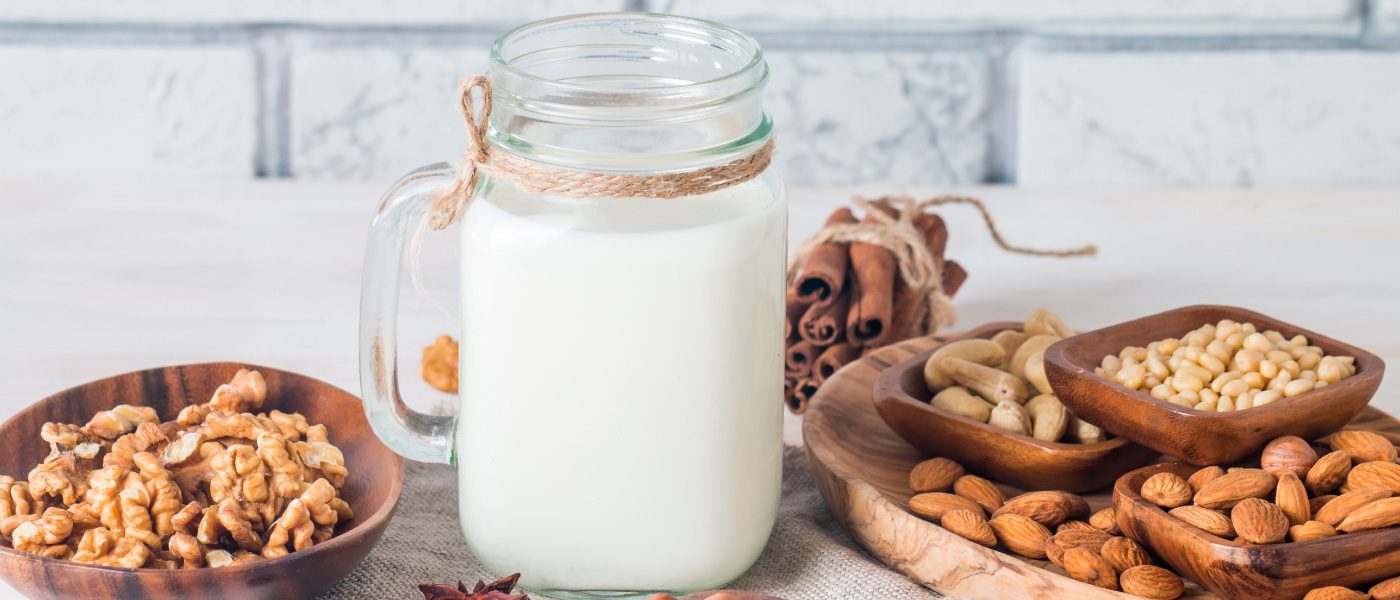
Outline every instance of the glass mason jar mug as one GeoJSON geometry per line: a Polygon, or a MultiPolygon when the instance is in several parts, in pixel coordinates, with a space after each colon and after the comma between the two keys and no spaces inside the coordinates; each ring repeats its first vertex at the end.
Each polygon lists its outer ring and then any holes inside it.
{"type": "MultiPolygon", "coordinates": [[[[431,197],[453,183],[454,169],[442,163],[410,173],[387,192],[373,224],[364,272],[361,333],[361,377],[365,408],[375,432],[394,450],[414,460],[453,463],[459,470],[461,526],[470,549],[494,573],[522,572],[521,585],[543,593],[584,598],[711,589],[736,578],[757,559],[774,524],[780,487],[786,193],[772,168],[738,185],[684,197],[587,197],[529,192],[510,177],[481,176],[461,218],[460,417],[432,417],[408,410],[397,393],[395,321],[404,243],[409,229],[425,215],[431,197]]],[[[494,91],[487,138],[490,154],[573,172],[631,175],[682,173],[729,163],[760,151],[772,136],[760,99],[768,71],[755,40],[735,30],[710,22],[670,16],[615,13],[562,18],[526,25],[503,35],[492,48],[488,77],[494,91]]]]}

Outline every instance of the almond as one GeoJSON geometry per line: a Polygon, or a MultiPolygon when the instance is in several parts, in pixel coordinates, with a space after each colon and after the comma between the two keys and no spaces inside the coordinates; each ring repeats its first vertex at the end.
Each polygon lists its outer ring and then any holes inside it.
{"type": "Polygon", "coordinates": [[[1328,586],[1330,587],[1317,588],[1310,591],[1304,596],[1304,600],[1370,600],[1370,595],[1339,586],[1328,586]]]}
{"type": "Polygon", "coordinates": [[[1088,521],[1092,526],[1108,533],[1115,535],[1121,535],[1121,530],[1117,521],[1116,510],[1110,507],[1093,514],[1088,521]]]}
{"type": "Polygon", "coordinates": [[[1054,564],[1063,566],[1061,560],[1065,551],[1071,548],[1082,547],[1098,553],[1106,542],[1114,537],[1102,531],[1085,531],[1068,531],[1055,534],[1048,539],[1045,550],[1048,559],[1054,564]]]}
{"type": "Polygon", "coordinates": [[[1344,451],[1337,450],[1321,457],[1305,475],[1305,485],[1310,492],[1315,495],[1326,494],[1336,490],[1346,479],[1352,468],[1352,462],[1350,456],[1344,451]]]}
{"type": "Polygon", "coordinates": [[[945,493],[927,493],[913,496],[909,502],[910,509],[917,515],[925,519],[936,523],[940,521],[945,514],[954,510],[968,510],[980,514],[984,514],[981,507],[972,501],[957,495],[945,493]]]}
{"type": "Polygon", "coordinates": [[[1338,497],[1338,495],[1329,495],[1315,496],[1309,500],[1310,512],[1315,517],[1320,509],[1328,502],[1338,497]]]}
{"type": "Polygon", "coordinates": [[[1400,497],[1392,497],[1375,501],[1358,508],[1345,517],[1341,523],[1336,526],[1337,530],[1346,533],[1350,533],[1390,527],[1400,524],[1400,497]]]}
{"type": "Polygon", "coordinates": [[[1377,461],[1387,463],[1393,463],[1397,456],[1396,448],[1388,439],[1374,432],[1359,430],[1345,430],[1334,433],[1329,440],[1330,447],[1335,451],[1339,450],[1347,452],[1355,464],[1360,464],[1377,461]]]}
{"type": "Polygon", "coordinates": [[[1347,478],[1346,483],[1352,490],[1367,488],[1384,488],[1400,494],[1400,465],[1388,462],[1366,462],[1354,466],[1347,478]]]}
{"type": "Polygon", "coordinates": [[[1046,493],[1056,494],[1064,499],[1068,508],[1068,519],[1079,520],[1087,519],[1090,515],[1092,511],[1088,502],[1081,496],[1069,492],[1053,490],[1046,493]]]}
{"type": "Polygon", "coordinates": [[[1296,436],[1284,436],[1272,440],[1264,449],[1261,456],[1261,468],[1277,478],[1285,472],[1292,472],[1300,478],[1304,477],[1318,459],[1318,455],[1308,442],[1296,436]]]}
{"type": "Polygon", "coordinates": [[[1300,542],[1338,535],[1338,531],[1331,526],[1318,521],[1308,521],[1302,524],[1290,527],[1288,537],[1289,541],[1294,542],[1300,542]]]}
{"type": "Polygon", "coordinates": [[[1188,482],[1179,476],[1172,473],[1163,472],[1153,475],[1144,482],[1139,494],[1145,499],[1164,508],[1170,509],[1190,503],[1193,492],[1188,482]]]}
{"type": "Polygon", "coordinates": [[[1311,520],[1311,512],[1307,492],[1298,475],[1291,471],[1286,471],[1281,473],[1276,487],[1275,498],[1275,504],[1284,514],[1288,519],[1291,525],[1299,525],[1311,520]]]}
{"type": "Polygon", "coordinates": [[[1314,515],[1312,519],[1336,528],[1350,514],[1363,506],[1382,499],[1390,498],[1392,494],[1391,490],[1380,488],[1363,488],[1341,495],[1324,505],[1314,515]]]}
{"type": "Polygon", "coordinates": [[[1204,485],[1225,474],[1225,470],[1218,466],[1208,466],[1197,471],[1188,478],[1188,483],[1194,492],[1198,492],[1204,485]]]}
{"type": "Polygon", "coordinates": [[[989,522],[998,541],[1011,552],[1033,559],[1046,559],[1045,546],[1050,536],[1049,530],[1042,524],[1020,514],[1010,513],[994,517],[989,522]]]}
{"type": "Polygon", "coordinates": [[[1069,520],[1060,524],[1056,530],[1057,533],[1067,531],[1076,530],[1099,531],[1099,529],[1084,521],[1076,520],[1069,520]]]}
{"type": "Polygon", "coordinates": [[[1087,548],[1072,548],[1065,551],[1063,558],[1063,568],[1074,579],[1110,590],[1118,590],[1118,581],[1117,572],[1100,556],[1087,548]]]}
{"type": "Polygon", "coordinates": [[[1103,544],[1099,554],[1116,570],[1122,573],[1133,567],[1152,564],[1150,557],[1144,548],[1131,539],[1124,537],[1114,537],[1103,544]]]}
{"type": "Polygon", "coordinates": [[[950,511],[943,515],[940,523],[943,528],[959,536],[987,547],[995,546],[997,542],[995,535],[986,518],[981,513],[968,510],[959,509],[950,511]]]}
{"type": "Polygon", "coordinates": [[[1368,591],[1373,600],[1400,600],[1400,577],[1388,579],[1373,586],[1368,591]]]}
{"type": "Polygon", "coordinates": [[[1168,514],[1184,522],[1216,536],[1227,539],[1236,538],[1236,533],[1229,517],[1220,511],[1189,505],[1170,510],[1168,514]]]}
{"type": "Polygon", "coordinates": [[[1184,585],[1180,577],[1164,568],[1148,565],[1144,565],[1131,568],[1123,572],[1120,579],[1123,591],[1133,595],[1154,600],[1172,600],[1184,594],[1184,585]]]}
{"type": "Polygon", "coordinates": [[[1005,502],[1005,496],[994,484],[983,478],[973,475],[966,475],[957,479],[953,484],[953,493],[978,503],[989,515],[1000,508],[1005,502]]]}
{"type": "Polygon", "coordinates": [[[1026,493],[1011,499],[1006,502],[992,514],[993,518],[1006,514],[1018,514],[1029,518],[1047,527],[1054,527],[1068,519],[1072,508],[1071,503],[1062,492],[1046,491],[1039,491],[1026,493]]]}
{"type": "Polygon", "coordinates": [[[1251,544],[1269,544],[1283,540],[1289,529],[1289,520],[1278,507],[1264,500],[1256,498],[1243,499],[1231,509],[1231,522],[1239,536],[1251,544]]]}
{"type": "Polygon", "coordinates": [[[1264,498],[1274,490],[1276,483],[1275,477],[1260,469],[1234,469],[1204,485],[1194,496],[1195,504],[1205,508],[1218,509],[1229,509],[1246,498],[1264,498]]]}
{"type": "Polygon", "coordinates": [[[915,466],[910,473],[909,480],[910,489],[917,494],[932,492],[947,492],[953,487],[954,481],[966,474],[963,467],[955,462],[946,458],[939,457],[923,461],[915,466]]]}

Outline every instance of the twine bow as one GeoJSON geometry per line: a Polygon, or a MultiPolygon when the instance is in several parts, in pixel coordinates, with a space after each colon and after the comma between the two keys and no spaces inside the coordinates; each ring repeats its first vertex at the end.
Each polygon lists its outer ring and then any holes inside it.
{"type": "Polygon", "coordinates": [[[1092,245],[1066,250],[1044,250],[1013,246],[1002,237],[985,205],[976,198],[947,195],[917,202],[906,196],[880,198],[901,207],[897,217],[892,217],[874,206],[873,202],[857,196],[852,202],[873,218],[874,222],[830,225],[802,242],[789,260],[787,274],[789,286],[795,280],[804,261],[818,245],[831,242],[840,243],[858,242],[881,246],[894,255],[903,282],[910,288],[926,296],[929,308],[924,335],[932,335],[940,327],[953,326],[957,317],[956,307],[942,287],[942,274],[924,239],[915,226],[914,218],[929,207],[948,204],[966,204],[974,206],[981,214],[995,242],[1002,248],[1010,252],[1029,255],[1065,257],[1095,255],[1096,247],[1092,245]]]}

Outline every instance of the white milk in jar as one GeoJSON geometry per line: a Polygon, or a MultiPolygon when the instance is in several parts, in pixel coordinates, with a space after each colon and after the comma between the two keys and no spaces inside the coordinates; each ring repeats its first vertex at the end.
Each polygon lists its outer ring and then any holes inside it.
{"type": "Polygon", "coordinates": [[[616,590],[709,589],[738,577],[765,545],[777,510],[781,464],[782,338],[784,257],[786,209],[775,180],[760,179],[705,195],[675,199],[578,199],[520,194],[501,184],[469,205],[461,228],[462,279],[461,410],[458,434],[461,522],[469,546],[496,573],[523,572],[522,585],[537,589],[563,587],[616,590]]]}

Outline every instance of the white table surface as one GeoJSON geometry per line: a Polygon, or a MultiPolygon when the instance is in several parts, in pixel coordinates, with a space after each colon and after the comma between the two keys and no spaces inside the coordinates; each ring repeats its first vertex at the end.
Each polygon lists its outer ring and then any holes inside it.
{"type": "MultiPolygon", "coordinates": [[[[137,182],[0,181],[0,420],[48,394],[98,378],[161,365],[225,360],[244,361],[305,373],[357,393],[357,329],[361,262],[371,210],[386,184],[257,181],[137,182]]],[[[983,198],[1011,243],[1048,248],[1098,244],[1095,258],[1055,259],[1006,254],[994,245],[970,207],[942,207],[951,232],[948,256],[962,263],[971,275],[957,297],[960,329],[995,320],[1018,320],[1035,307],[1049,307],[1077,329],[1091,329],[1188,304],[1211,303],[1244,306],[1360,346],[1394,363],[1400,356],[1400,190],[1042,190],[992,187],[956,189],[909,188],[904,191],[918,199],[950,191],[983,198]]],[[[424,263],[431,298],[418,297],[405,282],[400,344],[406,374],[412,375],[421,347],[456,328],[455,238],[439,234],[428,242],[424,263]]],[[[797,188],[790,190],[790,230],[794,245],[855,193],[882,195],[898,188],[868,185],[862,188],[797,188]]],[[[411,376],[404,386],[409,403],[423,409],[447,398],[411,376]]],[[[1390,412],[1400,411],[1399,375],[1385,381],[1373,403],[1390,412]]],[[[788,416],[787,442],[800,443],[799,418],[788,416]]],[[[13,593],[0,583],[0,598],[13,593]]]]}

